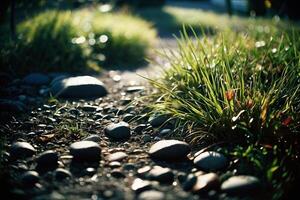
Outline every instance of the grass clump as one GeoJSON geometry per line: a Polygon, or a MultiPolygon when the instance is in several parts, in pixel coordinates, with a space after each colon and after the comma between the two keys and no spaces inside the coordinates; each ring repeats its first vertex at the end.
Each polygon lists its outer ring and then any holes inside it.
{"type": "Polygon", "coordinates": [[[83,47],[72,43],[72,38],[76,37],[79,29],[73,25],[71,12],[62,12],[48,11],[21,22],[17,27],[18,37],[15,42],[7,37],[3,44],[4,46],[1,50],[1,69],[9,68],[14,72],[21,74],[35,71],[42,72],[65,71],[79,71],[85,69],[87,66],[87,56],[83,47]]]}
{"type": "MultiPolygon", "coordinates": [[[[268,164],[261,164],[261,166],[272,166],[271,170],[284,173],[282,169],[286,169],[290,173],[294,173],[298,170],[292,170],[293,166],[299,170],[299,144],[300,138],[299,131],[300,93],[299,70],[300,60],[298,34],[291,35],[283,33],[272,34],[272,38],[267,34],[258,35],[254,33],[245,34],[229,32],[220,34],[212,38],[199,38],[196,34],[194,39],[189,38],[185,30],[178,41],[179,51],[168,51],[163,54],[171,67],[165,71],[162,79],[152,82],[159,92],[155,95],[157,99],[154,110],[171,115],[178,120],[178,126],[186,130],[186,137],[192,142],[203,142],[210,143],[218,141],[229,143],[240,144],[245,151],[249,146],[254,145],[253,149],[258,149],[267,145],[272,149],[277,149],[274,156],[268,164]],[[285,160],[284,167],[279,162],[272,165],[274,159],[285,160]]],[[[263,169],[267,181],[270,176],[269,168],[263,169]]],[[[229,152],[238,152],[233,147],[229,152]]],[[[260,163],[255,161],[249,164],[251,165],[260,163]]],[[[257,156],[252,157],[256,161],[257,156]]]]}
{"type": "Polygon", "coordinates": [[[73,72],[87,71],[92,69],[98,71],[102,67],[108,67],[112,66],[121,67],[127,66],[136,67],[144,62],[144,58],[156,38],[156,33],[149,23],[125,13],[102,13],[96,10],[88,10],[84,8],[75,12],[67,11],[45,11],[17,24],[17,30],[18,38],[15,40],[10,39],[7,27],[0,28],[8,34],[0,35],[1,46],[0,65],[1,71],[6,71],[20,75],[30,72],[58,72],[62,71],[73,72]]]}
{"type": "Polygon", "coordinates": [[[88,10],[84,10],[74,13],[76,23],[81,27],[90,27],[83,30],[82,35],[87,38],[86,42],[89,46],[91,50],[91,58],[97,63],[102,66],[109,67],[135,67],[144,63],[144,59],[148,52],[155,42],[156,32],[151,26],[151,24],[143,20],[125,12],[113,13],[102,13],[97,11],[91,12],[88,10]]]}

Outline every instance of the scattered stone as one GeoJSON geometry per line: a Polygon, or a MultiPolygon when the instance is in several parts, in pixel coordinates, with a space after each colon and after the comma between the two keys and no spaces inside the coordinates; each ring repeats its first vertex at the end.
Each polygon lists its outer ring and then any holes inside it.
{"type": "Polygon", "coordinates": [[[158,166],[154,166],[149,172],[147,176],[149,179],[158,181],[162,183],[172,183],[174,180],[174,175],[171,169],[167,168],[165,168],[158,166]]]}
{"type": "Polygon", "coordinates": [[[114,162],[110,162],[109,165],[111,168],[117,168],[121,167],[121,163],[117,161],[112,161],[114,162]]]}
{"type": "Polygon", "coordinates": [[[131,134],[130,128],[128,123],[124,122],[121,122],[117,123],[113,123],[108,125],[105,129],[105,134],[110,138],[114,140],[119,141],[125,140],[130,138],[131,134]]]}
{"type": "Polygon", "coordinates": [[[151,183],[148,181],[143,180],[139,178],[136,178],[133,182],[132,187],[131,185],[131,189],[137,193],[140,193],[147,190],[150,190],[152,187],[151,183]]]}
{"type": "Polygon", "coordinates": [[[93,134],[88,136],[84,139],[82,140],[87,141],[92,141],[97,143],[101,141],[101,137],[100,136],[96,134],[93,134]]]}
{"type": "Polygon", "coordinates": [[[150,150],[149,151],[150,156],[154,159],[163,160],[178,160],[185,159],[190,152],[191,150],[188,144],[185,142],[177,140],[162,140],[158,142],[157,142],[151,146],[150,150]]]}
{"type": "Polygon", "coordinates": [[[49,77],[43,74],[39,73],[32,73],[28,75],[23,78],[23,83],[30,85],[34,85],[38,86],[48,84],[50,80],[49,77]]]}
{"type": "Polygon", "coordinates": [[[141,193],[138,197],[139,200],[164,200],[165,198],[165,197],[164,193],[154,190],[147,190],[149,191],[145,191],[141,193]]]}
{"type": "Polygon", "coordinates": [[[194,164],[201,169],[207,171],[213,171],[220,170],[224,168],[228,165],[228,161],[226,157],[222,154],[217,152],[211,151],[207,151],[198,155],[194,160],[194,164]]]}
{"type": "Polygon", "coordinates": [[[189,191],[193,188],[197,181],[197,177],[193,174],[189,174],[185,179],[182,185],[182,187],[185,191],[189,191]]]}
{"type": "Polygon", "coordinates": [[[131,93],[135,92],[144,91],[145,89],[145,87],[143,86],[129,86],[131,87],[127,87],[126,92],[131,93]]]}
{"type": "Polygon", "coordinates": [[[192,189],[193,192],[197,193],[202,192],[206,192],[212,189],[217,189],[219,187],[220,183],[218,175],[214,173],[209,173],[197,177],[197,180],[192,189]]]}
{"type": "Polygon", "coordinates": [[[52,150],[47,150],[49,151],[46,151],[42,153],[38,156],[36,160],[38,167],[47,167],[45,168],[52,166],[57,166],[58,162],[58,153],[52,150]]]}
{"type": "Polygon", "coordinates": [[[39,178],[40,180],[39,174],[35,171],[28,171],[24,173],[21,178],[22,185],[25,187],[31,187],[35,185],[37,182],[38,184],[39,178]]]}
{"type": "Polygon", "coordinates": [[[123,172],[118,169],[114,169],[113,171],[112,169],[111,176],[112,176],[116,178],[125,178],[125,175],[122,173],[123,172]]]}
{"type": "Polygon", "coordinates": [[[124,152],[116,152],[108,156],[108,160],[111,162],[114,161],[118,161],[122,160],[127,157],[129,156],[124,152]]]}
{"type": "Polygon", "coordinates": [[[57,180],[61,180],[72,177],[71,171],[70,173],[68,170],[61,168],[57,168],[54,173],[54,175],[57,180]]]}
{"type": "Polygon", "coordinates": [[[158,127],[164,124],[169,118],[165,115],[161,115],[155,116],[156,115],[152,116],[151,116],[148,121],[151,125],[153,127],[158,127]]]}
{"type": "Polygon", "coordinates": [[[231,177],[222,183],[221,188],[222,191],[229,194],[240,195],[246,195],[250,193],[258,192],[261,187],[261,183],[259,179],[253,176],[239,175],[240,176],[235,176],[231,177]]]}
{"type": "Polygon", "coordinates": [[[159,133],[158,137],[159,135],[159,137],[163,137],[167,135],[169,135],[173,132],[172,131],[171,129],[162,129],[159,133]]]}
{"type": "Polygon", "coordinates": [[[151,167],[149,166],[144,166],[146,167],[139,168],[137,171],[138,175],[141,177],[145,177],[147,173],[151,170],[151,167]]]}
{"type": "Polygon", "coordinates": [[[52,93],[55,97],[68,98],[95,98],[102,97],[107,95],[107,90],[104,85],[101,81],[93,77],[89,76],[76,76],[78,77],[63,78],[59,79],[52,83],[51,87],[51,91],[52,93]]]}
{"type": "Polygon", "coordinates": [[[98,161],[100,160],[101,152],[100,146],[96,143],[92,141],[79,141],[81,142],[76,142],[70,145],[70,152],[73,157],[74,160],[79,161],[98,161]]]}
{"type": "Polygon", "coordinates": [[[36,151],[32,145],[26,142],[17,142],[13,143],[10,149],[10,155],[12,159],[15,159],[26,158],[30,157],[34,155],[36,151]]]}

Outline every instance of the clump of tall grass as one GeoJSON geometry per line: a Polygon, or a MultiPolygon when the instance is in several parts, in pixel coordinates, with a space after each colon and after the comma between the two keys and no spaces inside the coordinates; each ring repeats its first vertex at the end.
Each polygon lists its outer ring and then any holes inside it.
{"type": "Polygon", "coordinates": [[[87,56],[83,47],[72,43],[71,39],[77,36],[78,30],[73,24],[72,19],[71,12],[63,12],[47,11],[32,18],[18,24],[17,28],[18,38],[14,41],[7,37],[3,44],[3,48],[1,50],[1,68],[6,68],[10,67],[13,71],[22,74],[34,71],[46,72],[53,71],[79,71],[87,67],[87,56]]]}
{"type": "MultiPolygon", "coordinates": [[[[178,126],[184,129],[186,134],[182,136],[195,143],[204,141],[208,143],[219,141],[241,144],[247,149],[247,145],[255,145],[255,149],[265,145],[278,150],[276,155],[278,159],[288,158],[285,164],[298,161],[300,136],[299,129],[300,76],[299,71],[300,58],[298,36],[297,32],[291,35],[285,34],[263,34],[254,36],[250,31],[248,35],[238,33],[228,32],[209,38],[204,36],[200,38],[194,32],[194,37],[190,38],[185,30],[178,41],[179,50],[165,51],[162,55],[171,66],[164,71],[162,79],[150,81],[159,91],[153,96],[157,99],[153,107],[154,111],[173,116],[178,122],[178,126]]],[[[277,163],[276,169],[282,166],[277,163]]]]}
{"type": "Polygon", "coordinates": [[[18,38],[15,40],[10,39],[9,34],[0,36],[1,45],[0,66],[1,70],[13,72],[18,75],[30,72],[57,72],[61,71],[76,72],[90,70],[98,70],[102,67],[108,67],[112,66],[121,68],[131,66],[136,67],[144,62],[144,58],[155,41],[156,33],[149,23],[143,20],[126,13],[102,13],[96,9],[94,10],[82,9],[74,12],[68,11],[54,11],[52,10],[43,12],[22,22],[17,25],[17,32],[18,38]]]}
{"type": "Polygon", "coordinates": [[[91,50],[91,58],[100,65],[107,67],[129,67],[135,67],[144,63],[145,61],[145,57],[155,42],[156,38],[156,31],[152,28],[151,24],[143,20],[128,13],[123,12],[111,13],[102,13],[97,11],[91,12],[88,10],[82,10],[74,14],[75,20],[78,26],[83,27],[82,34],[87,38],[87,42],[91,50]]]}

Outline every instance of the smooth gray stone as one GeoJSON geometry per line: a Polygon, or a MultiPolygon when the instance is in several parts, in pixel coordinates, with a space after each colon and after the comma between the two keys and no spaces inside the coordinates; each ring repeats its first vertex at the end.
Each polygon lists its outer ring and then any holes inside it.
{"type": "Polygon", "coordinates": [[[29,171],[25,172],[22,176],[21,179],[23,186],[27,187],[31,187],[35,185],[39,180],[40,178],[39,174],[35,171],[29,171]]]}
{"type": "Polygon", "coordinates": [[[101,151],[100,146],[96,143],[92,141],[79,141],[81,142],[76,142],[70,145],[70,152],[73,157],[74,160],[77,161],[99,161],[101,157],[101,151]]]}
{"type": "Polygon", "coordinates": [[[117,123],[113,123],[108,125],[105,129],[105,134],[110,138],[117,141],[124,140],[125,140],[129,139],[131,135],[131,131],[128,123],[124,122],[121,122],[117,123]]]}
{"type": "Polygon", "coordinates": [[[131,186],[131,189],[137,193],[140,193],[144,191],[149,190],[152,188],[151,182],[149,181],[143,180],[139,178],[136,178],[133,182],[131,186]]]}
{"type": "Polygon", "coordinates": [[[44,167],[42,166],[46,167],[50,166],[57,165],[58,159],[58,153],[52,150],[47,150],[49,151],[46,151],[42,153],[37,157],[36,161],[39,167],[44,167]]]}
{"type": "Polygon", "coordinates": [[[226,157],[222,154],[217,152],[211,151],[207,151],[198,155],[194,160],[194,164],[199,168],[206,171],[214,171],[223,169],[228,165],[228,161],[226,157]]]}
{"type": "Polygon", "coordinates": [[[16,142],[14,143],[13,143],[10,149],[10,155],[12,159],[17,159],[26,158],[30,157],[34,155],[36,151],[34,147],[30,144],[26,142],[16,142]]]}
{"type": "Polygon", "coordinates": [[[153,115],[155,116],[151,116],[148,121],[151,125],[153,127],[158,127],[164,124],[169,118],[168,116],[164,115],[153,115]]]}
{"type": "Polygon", "coordinates": [[[154,168],[150,170],[147,176],[149,179],[158,181],[162,183],[172,183],[174,180],[174,174],[170,168],[164,168],[159,166],[152,167],[154,168]]]}
{"type": "Polygon", "coordinates": [[[108,157],[108,159],[110,162],[114,161],[118,161],[122,160],[127,157],[129,156],[124,152],[116,152],[112,154],[111,153],[108,157]]]}
{"type": "Polygon", "coordinates": [[[247,193],[255,192],[259,191],[260,188],[261,190],[261,183],[259,179],[257,177],[244,175],[237,175],[239,176],[235,176],[231,177],[222,183],[221,188],[222,191],[226,193],[232,194],[236,194],[247,195],[247,193]]]}
{"type": "Polygon", "coordinates": [[[84,139],[82,140],[87,141],[92,141],[97,143],[101,141],[101,137],[99,135],[93,134],[88,136],[84,139]]]}
{"type": "Polygon", "coordinates": [[[57,180],[61,180],[72,177],[72,176],[71,172],[65,169],[61,168],[57,168],[54,173],[54,176],[57,180]]]}
{"type": "Polygon", "coordinates": [[[52,83],[51,90],[52,94],[56,97],[65,98],[84,98],[82,99],[89,98],[96,98],[106,96],[108,92],[107,91],[106,87],[104,85],[101,81],[94,77],[88,76],[78,76],[76,77],[72,77],[59,79],[56,81],[52,83]]]}
{"type": "Polygon", "coordinates": [[[158,142],[157,142],[151,146],[150,150],[149,151],[150,156],[154,159],[163,160],[178,160],[187,158],[187,156],[190,152],[191,150],[188,144],[185,142],[177,140],[162,140],[158,142]]]}

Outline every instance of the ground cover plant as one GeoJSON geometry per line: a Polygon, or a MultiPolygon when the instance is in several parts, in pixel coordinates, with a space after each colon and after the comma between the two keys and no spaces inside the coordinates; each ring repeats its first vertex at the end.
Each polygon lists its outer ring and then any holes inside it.
{"type": "Polygon", "coordinates": [[[252,27],[247,34],[229,31],[217,35],[211,38],[205,37],[198,37],[194,31],[194,38],[189,37],[185,29],[178,41],[179,51],[168,51],[161,53],[171,67],[164,71],[161,79],[150,81],[160,91],[154,95],[156,102],[154,106],[154,112],[158,112],[172,116],[178,121],[178,126],[186,131],[181,135],[194,144],[212,144],[216,142],[226,144],[223,150],[236,161],[232,168],[239,169],[237,173],[248,173],[262,177],[266,186],[274,189],[273,198],[279,198],[292,188],[293,181],[299,180],[299,107],[300,94],[299,73],[299,49],[298,34],[295,30],[292,35],[272,28],[272,33],[260,33],[252,27]],[[250,165],[253,170],[248,170],[250,165]]]}

